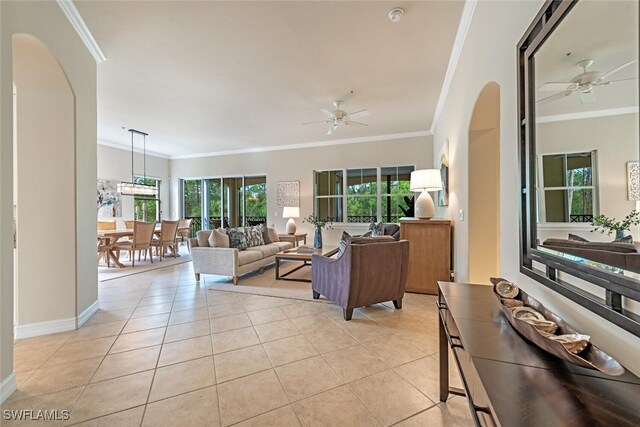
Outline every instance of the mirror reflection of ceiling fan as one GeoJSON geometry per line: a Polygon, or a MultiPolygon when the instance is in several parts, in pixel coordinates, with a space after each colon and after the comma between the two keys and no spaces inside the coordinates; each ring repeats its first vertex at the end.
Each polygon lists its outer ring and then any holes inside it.
{"type": "Polygon", "coordinates": [[[629,78],[617,80],[609,80],[609,77],[627,67],[638,61],[637,59],[625,63],[607,72],[593,71],[587,70],[595,61],[591,59],[587,59],[576,64],[583,72],[567,82],[547,82],[537,90],[541,92],[560,91],[552,95],[543,98],[536,101],[539,104],[546,104],[563,98],[569,96],[574,93],[578,93],[581,103],[593,103],[596,101],[595,92],[595,87],[609,85],[615,83],[637,79],[638,77],[629,78]]]}
{"type": "Polygon", "coordinates": [[[325,123],[330,125],[326,135],[332,135],[340,125],[353,125],[368,126],[368,124],[355,121],[352,118],[369,116],[371,114],[365,109],[360,110],[350,113],[348,113],[341,109],[343,102],[342,100],[337,100],[333,102],[335,110],[331,111],[321,108],[320,111],[326,116],[325,120],[303,123],[303,125],[325,123]]]}

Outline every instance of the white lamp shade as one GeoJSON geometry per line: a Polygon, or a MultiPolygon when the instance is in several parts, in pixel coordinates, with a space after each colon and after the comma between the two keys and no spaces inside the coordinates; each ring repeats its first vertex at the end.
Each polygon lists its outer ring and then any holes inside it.
{"type": "Polygon", "coordinates": [[[299,207],[284,207],[283,210],[283,218],[299,218],[300,214],[299,207]]]}
{"type": "Polygon", "coordinates": [[[442,189],[442,184],[441,179],[440,170],[436,169],[424,169],[411,172],[410,181],[410,191],[437,191],[442,189]]]}

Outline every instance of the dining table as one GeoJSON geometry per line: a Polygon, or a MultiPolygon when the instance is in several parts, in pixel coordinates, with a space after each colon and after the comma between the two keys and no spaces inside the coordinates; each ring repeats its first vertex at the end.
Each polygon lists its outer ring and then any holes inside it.
{"type": "MultiPolygon", "coordinates": [[[[100,230],[97,231],[97,239],[103,242],[106,247],[106,256],[110,258],[111,262],[120,268],[124,268],[125,266],[120,260],[113,248],[114,248],[116,242],[122,238],[132,238],[134,234],[134,229],[122,228],[124,229],[100,230]]],[[[157,224],[153,234],[159,237],[161,230],[161,224],[157,224]]],[[[188,227],[178,227],[178,233],[182,230],[188,230],[188,227]]],[[[179,253],[174,254],[179,257],[179,253]]]]}

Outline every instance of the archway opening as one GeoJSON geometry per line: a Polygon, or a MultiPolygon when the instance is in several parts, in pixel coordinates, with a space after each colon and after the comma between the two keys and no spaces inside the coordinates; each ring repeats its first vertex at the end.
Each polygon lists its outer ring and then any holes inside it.
{"type": "Polygon", "coordinates": [[[64,71],[49,49],[37,38],[23,33],[12,36],[12,64],[14,91],[13,115],[14,191],[15,246],[14,253],[14,329],[16,339],[75,328],[76,306],[76,235],[75,96],[64,71]]]}
{"type": "Polygon", "coordinates": [[[489,283],[489,277],[499,275],[500,269],[500,114],[500,86],[494,82],[489,82],[482,90],[475,104],[469,128],[469,205],[468,209],[469,235],[469,279],[471,283],[489,283]]]}

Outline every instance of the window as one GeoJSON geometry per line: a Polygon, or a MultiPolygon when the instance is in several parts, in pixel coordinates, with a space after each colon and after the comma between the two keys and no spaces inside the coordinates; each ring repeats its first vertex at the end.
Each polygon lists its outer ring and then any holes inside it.
{"type": "Polygon", "coordinates": [[[160,220],[160,208],[159,204],[160,184],[160,180],[152,178],[145,178],[137,176],[133,178],[135,183],[148,185],[156,187],[157,189],[158,198],[150,196],[134,196],[134,220],[155,221],[160,220]]]}
{"type": "Polygon", "coordinates": [[[316,215],[323,219],[331,218],[336,222],[344,222],[361,223],[369,223],[375,221],[398,222],[399,218],[406,216],[407,203],[414,196],[409,190],[410,173],[414,170],[414,166],[370,168],[324,171],[315,171],[314,200],[314,210],[316,215]],[[342,188],[347,188],[345,193],[342,188]]]}
{"type": "Polygon", "coordinates": [[[590,152],[542,155],[539,161],[542,171],[540,175],[542,179],[542,190],[539,202],[541,219],[546,222],[574,222],[578,223],[591,222],[596,214],[596,201],[597,189],[595,176],[596,168],[596,151],[590,152]]]}
{"type": "Polygon", "coordinates": [[[246,226],[266,223],[267,218],[266,195],[266,176],[213,178],[209,179],[182,179],[183,217],[192,219],[191,234],[204,229],[246,226]]]}

